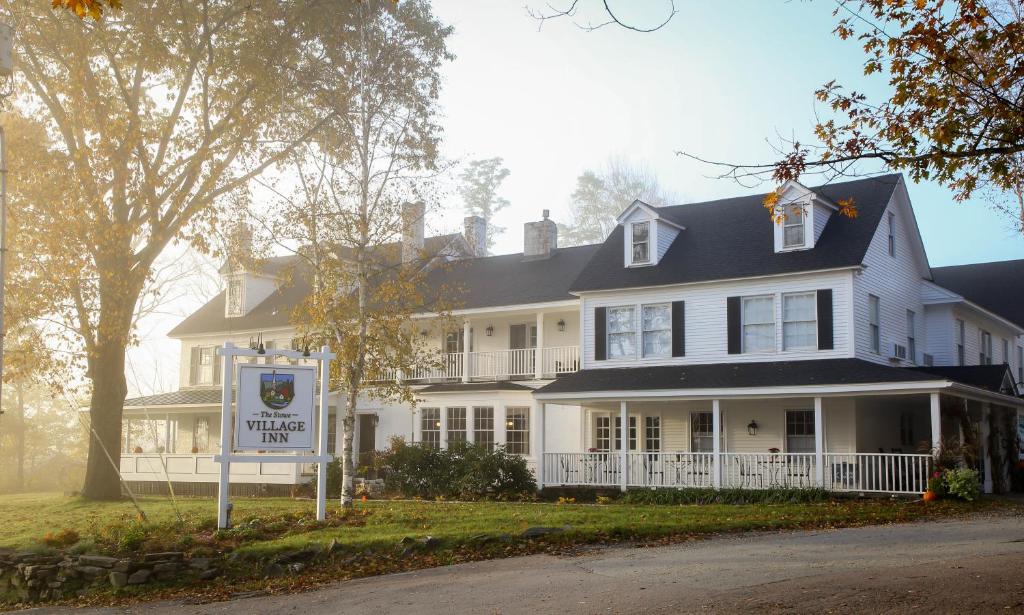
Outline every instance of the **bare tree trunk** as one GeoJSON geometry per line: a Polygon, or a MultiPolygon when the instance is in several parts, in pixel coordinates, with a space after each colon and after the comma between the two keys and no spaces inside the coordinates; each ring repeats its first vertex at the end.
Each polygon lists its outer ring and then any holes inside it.
{"type": "Polygon", "coordinates": [[[15,386],[16,396],[16,405],[18,413],[18,429],[15,441],[15,451],[17,462],[15,489],[20,492],[24,490],[24,473],[25,465],[26,435],[25,407],[24,398],[24,388],[22,383],[18,382],[15,386]]]}
{"type": "Polygon", "coordinates": [[[97,346],[90,360],[92,391],[90,402],[90,427],[89,450],[83,492],[84,498],[96,500],[116,500],[121,498],[120,477],[118,471],[122,431],[122,411],[127,392],[125,372],[125,347],[120,344],[108,342],[97,346]]]}

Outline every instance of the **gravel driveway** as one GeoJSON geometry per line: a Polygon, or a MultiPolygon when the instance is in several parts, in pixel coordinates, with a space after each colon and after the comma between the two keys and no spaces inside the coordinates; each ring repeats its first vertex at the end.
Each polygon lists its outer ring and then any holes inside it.
{"type": "Polygon", "coordinates": [[[338,583],[312,592],[282,596],[261,596],[202,606],[167,602],[134,607],[83,611],[88,613],[207,614],[264,613],[268,614],[443,613],[650,613],[768,611],[805,612],[951,612],[1024,611],[1024,518],[1016,514],[998,514],[959,520],[837,530],[744,535],[655,548],[612,547],[573,557],[535,556],[489,561],[338,583]]]}

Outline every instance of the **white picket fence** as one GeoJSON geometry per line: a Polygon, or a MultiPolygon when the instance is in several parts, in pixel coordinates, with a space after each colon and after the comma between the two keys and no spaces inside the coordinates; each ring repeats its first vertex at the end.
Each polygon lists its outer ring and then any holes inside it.
{"type": "MultiPolygon", "coordinates": [[[[837,454],[823,455],[823,488],[830,491],[918,494],[926,490],[932,456],[915,454],[877,454],[873,453],[837,454]]],[[[803,453],[719,453],[721,488],[758,489],[819,487],[815,455],[803,453]]],[[[668,452],[631,452],[626,455],[625,482],[627,487],[693,488],[714,486],[716,466],[714,453],[668,452]]],[[[621,454],[616,452],[560,453],[550,452],[544,454],[542,483],[547,486],[620,487],[623,483],[621,454]]]]}

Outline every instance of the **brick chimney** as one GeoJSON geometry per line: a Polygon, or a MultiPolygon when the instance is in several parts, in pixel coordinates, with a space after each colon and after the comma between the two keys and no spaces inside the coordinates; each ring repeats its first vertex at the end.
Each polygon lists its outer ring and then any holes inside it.
{"type": "Polygon", "coordinates": [[[557,224],[549,219],[549,210],[545,209],[543,213],[543,220],[536,222],[529,222],[524,224],[524,259],[548,259],[557,248],[557,224]]]}
{"type": "Polygon", "coordinates": [[[422,258],[424,247],[424,226],[425,206],[424,202],[408,202],[403,205],[402,214],[402,263],[408,263],[422,258]]]}
{"type": "Polygon", "coordinates": [[[472,257],[482,257],[487,255],[486,237],[487,227],[486,221],[481,216],[469,216],[464,219],[464,236],[472,257]]]}

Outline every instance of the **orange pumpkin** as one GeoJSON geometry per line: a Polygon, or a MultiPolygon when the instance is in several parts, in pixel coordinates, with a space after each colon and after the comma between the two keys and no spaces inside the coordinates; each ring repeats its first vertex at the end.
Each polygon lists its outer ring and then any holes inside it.
{"type": "Polygon", "coordinates": [[[930,490],[926,490],[923,495],[923,499],[925,502],[929,502],[937,500],[938,496],[935,491],[930,490]]]}

